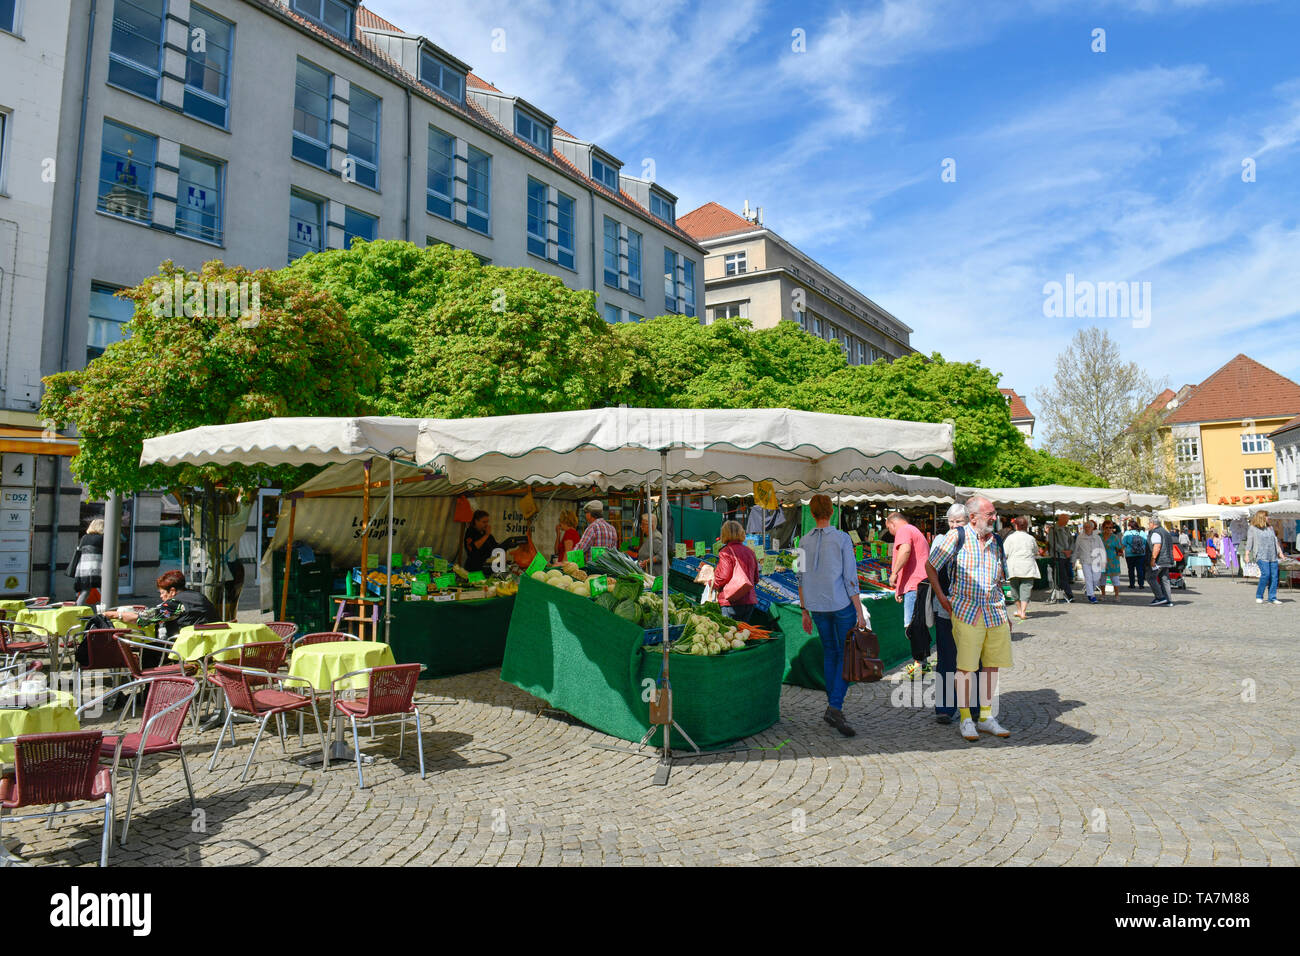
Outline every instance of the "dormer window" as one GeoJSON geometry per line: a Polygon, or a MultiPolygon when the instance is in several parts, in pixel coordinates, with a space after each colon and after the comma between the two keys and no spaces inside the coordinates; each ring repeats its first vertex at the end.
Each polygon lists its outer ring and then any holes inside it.
{"type": "Polygon", "coordinates": [[[591,171],[592,179],[602,184],[615,193],[619,192],[619,172],[618,167],[606,163],[593,154],[591,161],[591,171]]]}
{"type": "Polygon", "coordinates": [[[457,103],[463,103],[465,95],[465,73],[426,50],[421,52],[420,69],[420,81],[427,86],[440,92],[457,103]]]}
{"type": "Polygon", "coordinates": [[[551,150],[551,130],[550,125],[533,115],[517,107],[515,113],[515,134],[531,143],[544,153],[549,154],[551,150]]]}
{"type": "Polygon", "coordinates": [[[650,198],[650,212],[657,218],[671,225],[675,225],[675,204],[651,191],[650,198]]]}
{"type": "Polygon", "coordinates": [[[353,23],[354,7],[340,0],[291,0],[292,9],[296,12],[344,39],[351,41],[353,36],[353,23]]]}

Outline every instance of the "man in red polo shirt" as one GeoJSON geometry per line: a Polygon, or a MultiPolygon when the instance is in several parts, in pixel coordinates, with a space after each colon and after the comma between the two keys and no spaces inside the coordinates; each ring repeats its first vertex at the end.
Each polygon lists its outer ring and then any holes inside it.
{"type": "Polygon", "coordinates": [[[913,660],[904,673],[911,679],[931,672],[932,668],[929,662],[930,638],[928,629],[911,626],[916,613],[917,591],[920,582],[926,579],[926,567],[929,545],[920,529],[910,524],[900,512],[893,512],[886,518],[886,527],[894,537],[894,548],[890,579],[897,600],[903,602],[904,629],[908,633],[913,660]]]}

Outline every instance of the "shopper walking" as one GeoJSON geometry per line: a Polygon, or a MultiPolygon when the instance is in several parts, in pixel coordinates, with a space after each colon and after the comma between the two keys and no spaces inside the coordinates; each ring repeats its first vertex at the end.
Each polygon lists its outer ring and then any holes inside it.
{"type": "Polygon", "coordinates": [[[1257,510],[1253,516],[1246,540],[1247,561],[1252,561],[1259,566],[1260,574],[1256,592],[1256,603],[1264,603],[1266,591],[1270,603],[1276,605],[1283,604],[1277,597],[1277,591],[1279,580],[1279,565],[1281,546],[1274,529],[1268,525],[1267,514],[1264,510],[1257,510]]]}
{"type": "Polygon", "coordinates": [[[753,550],[744,545],[745,530],[736,520],[724,522],[720,531],[719,540],[723,546],[719,553],[718,562],[713,574],[713,586],[718,594],[718,603],[724,616],[743,622],[748,622],[756,606],[758,598],[755,586],[759,579],[759,566],[753,550]]]}
{"type": "Polygon", "coordinates": [[[810,510],[816,524],[800,540],[799,598],[804,632],[812,635],[814,623],[823,646],[825,681],[829,703],[823,719],[845,736],[853,736],[856,732],[845,720],[842,709],[848,686],[843,676],[843,656],[846,637],[855,624],[866,627],[870,624],[860,596],[856,562],[852,542],[848,534],[829,526],[834,507],[828,496],[819,493],[810,500],[810,510]]]}
{"type": "Polygon", "coordinates": [[[895,599],[903,603],[903,628],[908,637],[913,658],[904,675],[913,680],[932,671],[929,661],[930,649],[930,636],[928,628],[921,626],[915,615],[918,586],[926,577],[925,566],[930,546],[922,532],[897,511],[886,517],[886,527],[894,537],[894,551],[889,582],[895,593],[895,599]]]}
{"type": "Polygon", "coordinates": [[[1017,606],[1016,616],[1021,620],[1026,620],[1033,587],[1039,578],[1037,565],[1038,549],[1037,541],[1027,532],[1028,520],[1024,517],[1016,517],[1013,521],[1013,530],[1004,543],[1009,580],[1017,606]]]}
{"type": "Polygon", "coordinates": [[[1169,573],[1175,562],[1173,555],[1174,539],[1172,534],[1163,527],[1160,517],[1156,515],[1149,520],[1148,544],[1149,559],[1148,566],[1148,580],[1154,596],[1150,606],[1172,606],[1169,573]]]}
{"type": "Polygon", "coordinates": [[[1137,519],[1131,517],[1128,522],[1128,528],[1123,537],[1124,552],[1128,571],[1130,589],[1146,587],[1147,535],[1141,528],[1137,519]]]}
{"type": "MultiPolygon", "coordinates": [[[[948,725],[957,715],[957,704],[955,688],[957,653],[953,633],[951,613],[940,603],[937,590],[927,581],[920,588],[927,593],[927,625],[934,627],[937,658],[935,673],[936,684],[935,703],[936,722],[948,725]]],[[[955,503],[947,511],[948,530],[965,527],[969,523],[965,504],[955,503]]],[[[950,589],[950,566],[937,571],[939,586],[945,595],[950,589]]],[[[932,542],[929,561],[933,561],[936,550],[943,539],[942,534],[932,542]]],[[[977,682],[973,706],[978,706],[979,702],[977,682]]]]}
{"type": "Polygon", "coordinates": [[[1073,602],[1073,541],[1068,528],[1069,515],[1058,513],[1055,525],[1049,529],[1048,542],[1048,553],[1052,562],[1057,582],[1057,588],[1063,590],[1066,603],[1073,602]]]}
{"type": "Polygon", "coordinates": [[[1076,535],[1072,548],[1073,556],[1080,562],[1087,600],[1093,604],[1097,604],[1096,586],[1106,565],[1105,547],[1100,535],[1096,533],[1096,523],[1090,519],[1083,523],[1082,530],[1076,535]]]}
{"type": "Polygon", "coordinates": [[[1120,582],[1120,557],[1124,550],[1124,545],[1117,526],[1113,521],[1108,520],[1103,522],[1101,535],[1106,554],[1106,564],[1102,584],[1103,598],[1105,594],[1105,586],[1108,582],[1112,588],[1117,602],[1120,582]]]}
{"type": "Polygon", "coordinates": [[[68,575],[73,578],[77,605],[87,605],[91,591],[99,588],[101,584],[104,543],[104,519],[95,517],[89,522],[85,533],[79,542],[68,568],[68,575]]]}
{"type": "Polygon", "coordinates": [[[997,675],[1001,668],[1012,666],[1011,633],[1002,590],[1006,569],[1001,543],[993,533],[996,511],[993,503],[982,495],[967,500],[968,528],[950,530],[935,547],[926,568],[930,583],[942,605],[953,617],[953,631],[957,652],[956,694],[960,719],[959,732],[968,741],[977,740],[980,732],[1006,738],[1011,734],[993,715],[991,702],[995,699],[997,675]],[[983,665],[978,722],[970,715],[970,674],[983,665]],[[944,592],[938,581],[938,571],[951,563],[951,597],[944,592]]]}

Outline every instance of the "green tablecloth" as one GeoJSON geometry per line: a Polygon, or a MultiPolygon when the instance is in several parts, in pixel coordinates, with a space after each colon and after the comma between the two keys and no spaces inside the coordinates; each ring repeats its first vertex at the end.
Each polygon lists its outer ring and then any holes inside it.
{"type": "Polygon", "coordinates": [[[431,601],[393,601],[391,647],[398,663],[418,662],[426,666],[422,679],[450,676],[499,667],[503,659],[515,598],[508,596],[474,601],[435,602],[431,601]]]}
{"type": "MultiPolygon", "coordinates": [[[[289,669],[290,675],[307,679],[317,691],[328,694],[332,680],[351,671],[397,663],[389,646],[380,642],[358,641],[340,641],[299,647],[293,652],[289,669]]],[[[350,680],[339,689],[361,689],[368,684],[364,675],[350,680]]],[[[303,693],[302,685],[291,682],[286,689],[303,693]]]]}
{"type": "MultiPolygon", "coordinates": [[[[802,627],[802,616],[796,604],[773,604],[771,609],[785,638],[785,663],[784,683],[821,690],[825,689],[823,647],[814,625],[812,636],[805,634],[802,627]]],[[[866,601],[865,606],[871,618],[872,628],[879,638],[881,658],[887,670],[911,659],[910,647],[902,623],[902,604],[891,597],[866,601]]]]}
{"type": "MultiPolygon", "coordinates": [[[[75,715],[75,702],[72,693],[52,691],[50,701],[40,706],[27,709],[0,709],[0,738],[30,734],[77,731],[81,727],[75,715]]],[[[0,764],[14,761],[13,745],[0,746],[0,764]]]]}
{"type": "Polygon", "coordinates": [[[173,653],[183,661],[196,661],[221,648],[241,644],[255,643],[282,640],[277,634],[263,623],[232,622],[228,628],[195,630],[191,625],[181,629],[173,645],[173,653]]]}
{"type": "MultiPolygon", "coordinates": [[[[643,629],[604,610],[589,600],[525,578],[517,596],[500,677],[609,735],[638,742],[648,728],[648,693],[660,671],[662,656],[655,648],[642,648],[643,629]]],[[[712,658],[672,654],[670,675],[674,692],[674,717],[701,748],[711,748],[755,734],[779,721],[780,682],[784,666],[784,640],[775,639],[712,658]]]]}
{"type": "Polygon", "coordinates": [[[93,608],[84,606],[38,609],[26,609],[17,611],[13,619],[18,622],[33,624],[62,635],[66,634],[69,628],[95,613],[93,608]]]}

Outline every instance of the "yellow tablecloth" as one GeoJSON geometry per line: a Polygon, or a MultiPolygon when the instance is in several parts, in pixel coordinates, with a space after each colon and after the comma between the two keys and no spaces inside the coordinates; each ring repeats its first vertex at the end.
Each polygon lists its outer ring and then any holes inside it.
{"type": "MultiPolygon", "coordinates": [[[[0,709],[0,738],[30,734],[74,731],[81,728],[75,713],[75,703],[73,695],[67,692],[53,691],[49,702],[40,706],[27,709],[0,709]]],[[[12,745],[0,746],[0,763],[12,763],[14,756],[12,745]]]]}
{"type": "Polygon", "coordinates": [[[0,601],[0,611],[5,613],[6,619],[13,620],[16,613],[26,608],[25,601],[4,599],[0,601]]]}
{"type": "Polygon", "coordinates": [[[188,661],[198,660],[218,649],[234,645],[282,640],[279,636],[263,623],[230,623],[229,628],[210,630],[196,630],[191,626],[183,627],[178,634],[172,650],[181,660],[188,661]]]}
{"type": "MultiPolygon", "coordinates": [[[[333,679],[354,670],[397,663],[389,645],[379,642],[344,641],[340,642],[307,645],[294,650],[290,664],[289,673],[293,676],[307,679],[317,691],[327,692],[333,679]]],[[[368,680],[362,675],[347,682],[350,688],[365,688],[368,680]]],[[[297,690],[291,683],[285,689],[297,690]]]]}
{"type": "Polygon", "coordinates": [[[33,624],[62,635],[66,634],[68,629],[85,618],[93,615],[95,609],[86,606],[39,609],[26,609],[18,611],[13,619],[18,622],[33,624]]]}

